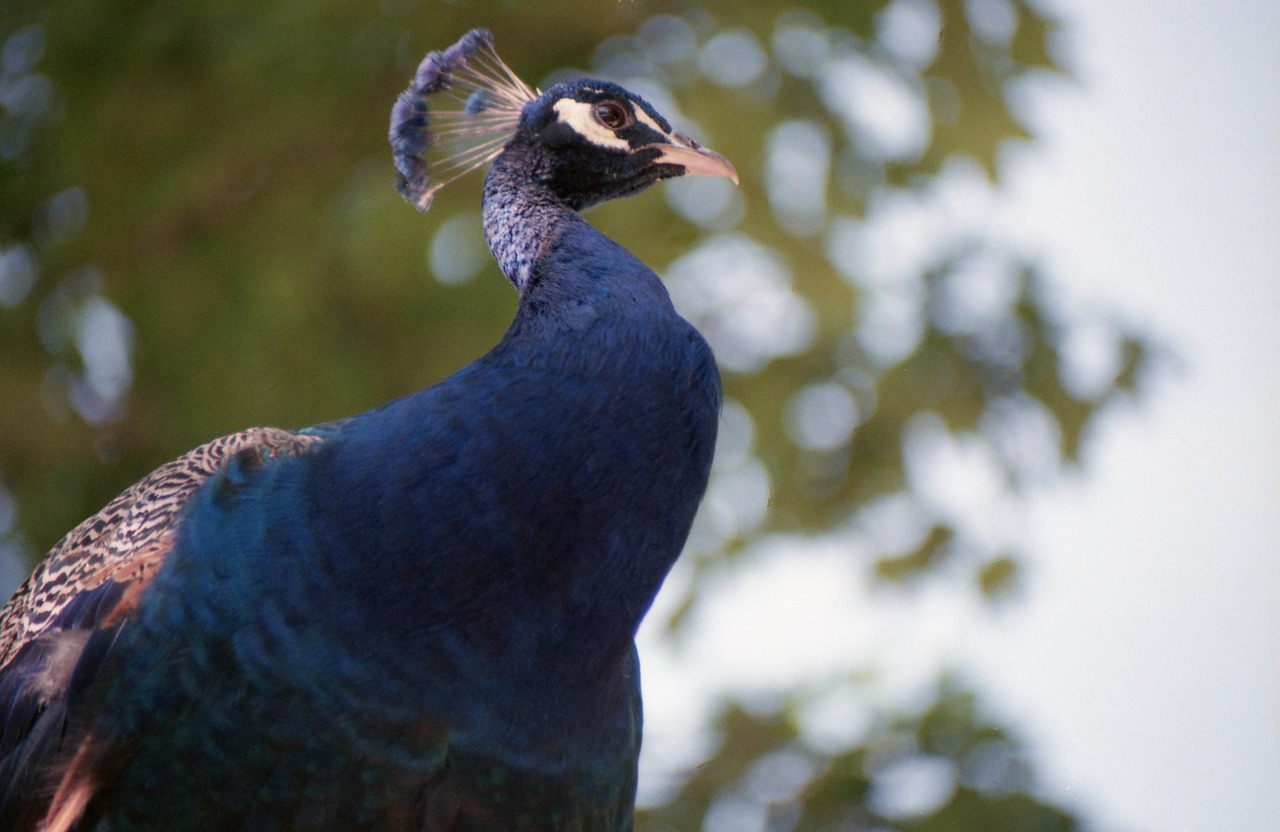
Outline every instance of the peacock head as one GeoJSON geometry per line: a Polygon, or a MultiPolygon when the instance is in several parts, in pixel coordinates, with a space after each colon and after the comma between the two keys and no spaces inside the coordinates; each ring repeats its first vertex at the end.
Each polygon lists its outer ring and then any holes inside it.
{"type": "Polygon", "coordinates": [[[725,176],[737,182],[737,172],[724,157],[699,145],[695,140],[673,130],[665,118],[642,98],[613,83],[583,79],[558,84],[525,106],[515,139],[538,149],[553,192],[577,210],[604,200],[634,193],[660,180],[687,174],[725,176]]]}
{"type": "Polygon", "coordinates": [[[611,82],[584,79],[562,82],[542,93],[527,86],[503,63],[494,50],[490,32],[476,28],[444,52],[430,52],[422,62],[409,89],[400,95],[392,112],[390,138],[399,175],[398,188],[407,200],[425,213],[438,189],[469,171],[484,166],[510,146],[528,165],[527,173],[543,180],[557,196],[575,209],[636,192],[660,180],[682,175],[726,176],[738,183],[737,172],[725,158],[672,129],[667,120],[642,98],[611,82]]]}

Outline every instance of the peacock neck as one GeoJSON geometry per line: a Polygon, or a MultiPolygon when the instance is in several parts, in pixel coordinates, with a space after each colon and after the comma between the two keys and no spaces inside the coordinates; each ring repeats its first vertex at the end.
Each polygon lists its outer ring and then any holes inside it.
{"type": "Polygon", "coordinates": [[[528,285],[535,265],[548,245],[569,227],[586,224],[584,220],[552,191],[548,183],[549,175],[537,153],[530,146],[513,143],[496,158],[485,182],[483,205],[483,222],[485,239],[504,274],[522,294],[528,285]]]}

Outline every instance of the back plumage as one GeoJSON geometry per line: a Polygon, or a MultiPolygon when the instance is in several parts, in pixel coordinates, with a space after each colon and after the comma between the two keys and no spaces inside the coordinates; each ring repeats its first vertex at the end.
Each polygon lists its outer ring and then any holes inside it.
{"type": "Polygon", "coordinates": [[[491,250],[521,296],[515,319],[499,345],[454,376],[368,413],[303,431],[256,429],[216,440],[157,470],[64,537],[0,615],[0,829],[60,831],[304,830],[628,830],[632,824],[642,709],[634,632],[684,543],[710,470],[720,401],[719,377],[706,342],[674,310],[657,275],[575,213],[582,208],[687,172],[737,177],[729,163],[674,131],[646,102],[611,83],[573,80],[540,94],[524,85],[498,60],[487,32],[476,30],[445,52],[430,54],[393,112],[391,135],[403,194],[423,211],[448,176],[493,161],[485,184],[484,223],[491,250]],[[457,113],[427,106],[430,96],[457,98],[457,113]],[[448,138],[462,141],[438,161],[426,161],[448,138]]]}

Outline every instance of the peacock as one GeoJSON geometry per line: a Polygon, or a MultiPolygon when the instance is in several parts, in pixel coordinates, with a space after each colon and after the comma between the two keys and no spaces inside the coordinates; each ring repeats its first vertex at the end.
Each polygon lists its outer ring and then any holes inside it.
{"type": "Polygon", "coordinates": [[[9,832],[408,830],[631,830],[642,716],[635,632],[685,541],[710,473],[721,398],[719,375],[707,342],[677,313],[656,273],[581,218],[581,209],[683,174],[737,177],[731,163],[676,131],[648,102],[613,83],[582,78],[532,90],[497,57],[490,32],[478,28],[444,51],[429,53],[392,110],[390,137],[402,195],[424,212],[441,185],[487,163],[482,222],[490,250],[520,298],[509,330],[489,352],[440,383],[354,417],[301,430],[255,428],[214,440],[149,474],[59,541],[0,614],[0,828],[9,832]]]}

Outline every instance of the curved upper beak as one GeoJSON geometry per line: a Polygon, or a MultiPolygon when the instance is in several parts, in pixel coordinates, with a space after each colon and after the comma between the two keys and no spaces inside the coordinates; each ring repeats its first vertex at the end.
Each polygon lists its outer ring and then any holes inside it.
{"type": "Polygon", "coordinates": [[[737,171],[731,163],[723,156],[699,145],[696,141],[678,132],[673,132],[670,137],[673,143],[658,145],[659,153],[656,161],[676,165],[684,168],[686,175],[724,176],[730,178],[736,186],[739,182],[737,171]]]}

